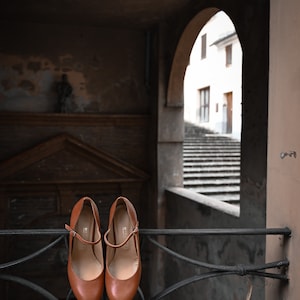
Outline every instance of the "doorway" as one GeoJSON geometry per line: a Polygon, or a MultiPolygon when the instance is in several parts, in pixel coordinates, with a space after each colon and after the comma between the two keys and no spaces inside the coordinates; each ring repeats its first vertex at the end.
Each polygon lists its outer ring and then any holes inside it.
{"type": "Polygon", "coordinates": [[[232,133],[232,97],[232,92],[229,92],[224,94],[223,114],[223,119],[224,129],[223,133],[229,134],[232,133]]]}

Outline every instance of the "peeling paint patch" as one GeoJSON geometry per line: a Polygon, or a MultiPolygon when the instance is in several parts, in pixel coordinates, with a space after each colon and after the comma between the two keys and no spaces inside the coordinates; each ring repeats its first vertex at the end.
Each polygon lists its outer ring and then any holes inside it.
{"type": "Polygon", "coordinates": [[[18,86],[21,88],[30,92],[33,92],[35,90],[35,86],[34,83],[29,80],[22,80],[19,84],[18,86]]]}
{"type": "Polygon", "coordinates": [[[16,64],[12,66],[12,69],[16,71],[21,75],[23,74],[23,64],[19,63],[21,64],[16,64]]]}
{"type": "Polygon", "coordinates": [[[79,87],[80,90],[82,91],[86,90],[86,87],[85,82],[80,82],[79,87]]]}
{"type": "Polygon", "coordinates": [[[35,61],[29,61],[27,65],[28,70],[30,70],[36,72],[40,70],[41,70],[41,62],[35,61]]]}
{"type": "Polygon", "coordinates": [[[73,70],[69,68],[62,68],[62,71],[65,73],[70,72],[73,70]]]}
{"type": "MultiPolygon", "coordinates": [[[[23,56],[7,55],[0,52],[0,111],[20,111],[51,112],[56,111],[57,95],[55,86],[62,73],[67,73],[71,84],[73,88],[72,102],[71,107],[72,112],[91,112],[100,111],[104,109],[102,102],[95,101],[95,91],[99,92],[99,80],[97,80],[97,84],[88,90],[89,84],[88,80],[94,82],[94,75],[86,77],[84,71],[77,71],[81,69],[85,70],[86,65],[76,61],[72,55],[68,54],[62,55],[58,57],[59,61],[55,63],[46,57],[32,56],[25,58],[23,56]]],[[[93,56],[95,65],[100,64],[100,57],[93,56]]],[[[116,87],[113,85],[111,91],[116,87]]]]}
{"type": "Polygon", "coordinates": [[[60,58],[60,63],[63,68],[69,68],[73,63],[73,56],[68,54],[67,55],[61,56],[60,56],[59,60],[60,58]]]}
{"type": "Polygon", "coordinates": [[[12,88],[13,85],[12,84],[10,80],[8,79],[4,79],[2,80],[1,81],[1,86],[3,87],[3,91],[6,91],[12,88]]]}

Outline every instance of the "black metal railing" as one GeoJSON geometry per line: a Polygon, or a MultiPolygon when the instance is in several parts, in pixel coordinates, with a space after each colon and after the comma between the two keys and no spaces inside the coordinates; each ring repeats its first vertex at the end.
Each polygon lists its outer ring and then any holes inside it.
{"type": "MultiPolygon", "coordinates": [[[[214,235],[218,236],[231,235],[242,235],[240,236],[251,235],[255,236],[262,235],[281,235],[288,238],[291,234],[290,228],[233,228],[231,229],[140,229],[140,235],[147,238],[148,241],[166,253],[178,259],[191,264],[208,269],[207,272],[184,279],[163,290],[148,299],[155,300],[161,299],[178,289],[194,282],[210,278],[229,275],[237,275],[242,276],[249,275],[261,277],[266,277],[283,281],[288,281],[288,276],[284,273],[273,273],[265,270],[274,269],[289,267],[289,261],[285,259],[259,265],[246,265],[240,264],[232,266],[222,265],[217,265],[199,261],[180,254],[160,243],[153,237],[164,236],[177,236],[181,235],[190,236],[201,236],[214,235]]],[[[50,243],[44,247],[26,256],[7,262],[0,263],[0,278],[1,280],[14,282],[23,285],[41,295],[46,299],[53,300],[58,300],[58,298],[52,294],[46,289],[29,280],[13,275],[5,273],[7,269],[31,260],[45,252],[61,242],[64,242],[66,247],[68,247],[67,237],[69,233],[63,229],[9,229],[5,230],[0,230],[0,237],[10,236],[52,236],[57,237],[50,243]]],[[[69,290],[66,295],[66,299],[71,299],[73,291],[69,290]]],[[[138,292],[141,299],[144,300],[145,298],[141,289],[139,288],[138,292]]]]}

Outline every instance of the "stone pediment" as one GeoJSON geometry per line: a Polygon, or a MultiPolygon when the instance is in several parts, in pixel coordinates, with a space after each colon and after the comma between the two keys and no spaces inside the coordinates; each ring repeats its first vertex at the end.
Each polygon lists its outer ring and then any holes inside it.
{"type": "Polygon", "coordinates": [[[147,179],[147,174],[135,167],[127,163],[123,162],[100,150],[92,147],[73,137],[66,134],[62,134],[35,146],[34,147],[0,163],[0,176],[2,185],[11,183],[16,184],[54,184],[67,183],[74,184],[78,183],[125,182],[143,181],[147,179]]]}

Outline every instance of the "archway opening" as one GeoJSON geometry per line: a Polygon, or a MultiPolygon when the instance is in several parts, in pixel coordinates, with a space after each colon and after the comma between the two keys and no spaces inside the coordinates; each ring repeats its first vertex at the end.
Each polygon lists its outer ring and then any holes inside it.
{"type": "Polygon", "coordinates": [[[189,61],[184,78],[184,111],[185,131],[183,160],[184,164],[184,187],[199,193],[230,204],[239,205],[240,197],[240,149],[242,114],[242,48],[233,23],[225,12],[219,11],[211,17],[205,25],[201,28],[190,53],[189,61]]]}

